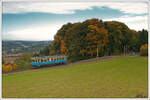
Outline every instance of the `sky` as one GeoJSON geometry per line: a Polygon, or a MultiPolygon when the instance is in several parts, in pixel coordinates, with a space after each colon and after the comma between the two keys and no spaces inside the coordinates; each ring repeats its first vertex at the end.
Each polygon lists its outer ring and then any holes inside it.
{"type": "Polygon", "coordinates": [[[137,30],[138,31],[144,29],[148,29],[148,7],[147,3],[141,2],[88,2],[39,2],[41,1],[35,2],[26,2],[22,1],[18,2],[12,1],[14,2],[8,2],[8,1],[2,3],[2,39],[5,40],[23,40],[36,41],[49,40],[53,40],[54,36],[64,23],[65,24],[71,21],[71,23],[80,22],[84,21],[88,19],[95,18],[101,19],[104,21],[119,21],[124,23],[131,29],[137,30]]]}

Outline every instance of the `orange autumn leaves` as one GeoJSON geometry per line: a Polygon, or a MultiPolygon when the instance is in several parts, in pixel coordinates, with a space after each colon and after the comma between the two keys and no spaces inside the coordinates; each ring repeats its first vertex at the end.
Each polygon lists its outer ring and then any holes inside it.
{"type": "Polygon", "coordinates": [[[148,56],[148,44],[145,44],[141,46],[140,51],[140,55],[143,56],[148,56]]]}
{"type": "Polygon", "coordinates": [[[140,50],[141,45],[147,43],[146,38],[147,31],[145,30],[140,31],[142,32],[138,32],[134,30],[131,30],[128,26],[123,23],[115,21],[108,21],[102,22],[104,21],[94,18],[93,19],[89,19],[82,22],[72,23],[68,23],[63,25],[57,32],[54,38],[54,40],[50,46],[50,55],[59,55],[63,54],[67,56],[69,61],[77,61],[77,60],[93,58],[97,56],[106,56],[119,54],[126,53],[135,52],[139,52],[140,50]],[[145,34],[144,36],[142,35],[145,34]]]}
{"type": "Polygon", "coordinates": [[[99,53],[101,53],[104,51],[103,49],[106,44],[108,41],[108,31],[104,28],[104,24],[101,20],[97,19],[93,18],[95,19],[88,20],[84,22],[80,23],[80,22],[72,24],[70,23],[63,25],[61,29],[58,30],[57,34],[56,34],[53,42],[50,47],[50,54],[53,55],[59,54],[63,54],[67,55],[71,59],[77,60],[79,56],[81,58],[86,56],[89,57],[89,56],[92,57],[97,54],[96,53],[97,49],[94,49],[98,47],[99,53]]]}
{"type": "Polygon", "coordinates": [[[90,25],[87,27],[91,30],[90,31],[87,36],[87,40],[88,40],[92,43],[88,45],[89,50],[90,49],[88,53],[89,53],[92,57],[94,53],[96,53],[95,47],[96,49],[97,47],[100,52],[103,52],[103,49],[102,49],[106,44],[108,41],[108,31],[103,27],[100,28],[94,25],[90,25]]]}
{"type": "Polygon", "coordinates": [[[2,67],[2,71],[5,72],[10,72],[16,70],[17,70],[17,64],[15,63],[11,64],[4,65],[3,63],[2,67]]]}

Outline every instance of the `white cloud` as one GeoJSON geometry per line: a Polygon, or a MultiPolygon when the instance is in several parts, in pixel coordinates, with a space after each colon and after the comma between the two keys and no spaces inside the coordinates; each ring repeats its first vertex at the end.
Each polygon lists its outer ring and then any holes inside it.
{"type": "Polygon", "coordinates": [[[148,16],[137,16],[133,17],[127,16],[123,16],[123,17],[108,19],[102,19],[105,21],[119,21],[124,23],[131,29],[138,30],[136,31],[141,30],[144,28],[144,29],[148,29],[148,16]]]}
{"type": "Polygon", "coordinates": [[[122,2],[73,2],[75,3],[71,2],[40,2],[4,2],[3,5],[3,13],[14,13],[31,12],[44,12],[48,13],[63,14],[71,14],[75,13],[75,10],[79,10],[92,9],[93,6],[100,6],[98,7],[106,6],[113,9],[117,9],[123,12],[127,13],[138,14],[147,13],[147,9],[148,9],[147,3],[138,2],[134,3],[128,2],[129,3],[125,2],[121,3],[122,2]]]}
{"type": "Polygon", "coordinates": [[[53,40],[53,38],[57,31],[61,26],[63,24],[51,24],[53,25],[48,25],[37,27],[32,27],[24,29],[19,29],[10,31],[4,34],[3,35],[3,39],[6,40],[53,40]]]}

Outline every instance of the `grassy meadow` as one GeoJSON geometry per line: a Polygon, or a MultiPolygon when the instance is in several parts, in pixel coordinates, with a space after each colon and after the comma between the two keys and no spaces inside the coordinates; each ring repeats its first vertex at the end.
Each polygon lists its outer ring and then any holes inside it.
{"type": "Polygon", "coordinates": [[[129,98],[131,97],[135,98],[138,95],[148,96],[148,58],[146,57],[117,57],[119,58],[115,58],[104,61],[98,62],[93,62],[86,64],[75,65],[66,67],[50,69],[41,70],[33,71],[19,72],[19,73],[4,75],[2,77],[2,97],[5,98],[41,98],[62,97],[72,97],[70,98],[77,97],[81,98],[84,97],[96,97],[101,98],[110,97],[108,98],[116,97],[114,98],[121,97],[125,97],[129,98]]]}

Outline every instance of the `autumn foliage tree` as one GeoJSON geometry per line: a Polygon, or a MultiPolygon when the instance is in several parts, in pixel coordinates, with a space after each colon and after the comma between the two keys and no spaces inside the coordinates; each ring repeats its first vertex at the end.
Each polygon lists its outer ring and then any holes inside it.
{"type": "Polygon", "coordinates": [[[148,44],[145,44],[141,46],[140,51],[140,55],[143,56],[148,56],[148,44]]]}
{"type": "Polygon", "coordinates": [[[17,70],[17,64],[15,62],[13,65],[13,70],[17,70]]]}
{"type": "Polygon", "coordinates": [[[11,72],[13,69],[11,65],[12,64],[9,64],[5,66],[4,64],[2,68],[4,69],[2,69],[4,73],[5,72],[11,72]]]}
{"type": "Polygon", "coordinates": [[[99,54],[103,55],[104,53],[103,54],[104,50],[104,47],[108,41],[108,34],[107,30],[103,27],[99,28],[99,27],[93,25],[89,25],[88,27],[90,31],[87,35],[87,39],[89,42],[88,49],[90,50],[88,50],[92,58],[94,54],[99,54]],[[98,49],[95,49],[96,48],[98,49]]]}
{"type": "Polygon", "coordinates": [[[64,25],[59,29],[54,37],[54,40],[50,46],[50,55],[61,55],[63,54],[67,56],[69,60],[70,61],[74,61],[84,59],[93,58],[97,56],[112,55],[113,55],[132,52],[139,52],[140,50],[140,46],[144,44],[142,43],[147,43],[147,32],[148,31],[144,30],[138,32],[134,30],[129,29],[128,26],[123,23],[115,21],[108,21],[104,22],[101,20],[94,18],[82,22],[72,23],[68,23],[64,25]],[[143,33],[144,35],[144,36],[142,35],[143,33]]]}

